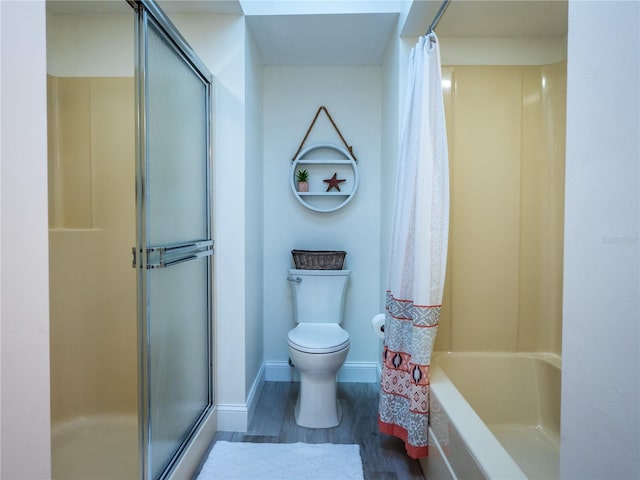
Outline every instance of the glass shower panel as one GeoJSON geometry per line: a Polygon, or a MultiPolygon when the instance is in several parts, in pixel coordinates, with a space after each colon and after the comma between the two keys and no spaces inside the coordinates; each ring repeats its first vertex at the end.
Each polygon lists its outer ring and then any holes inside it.
{"type": "Polygon", "coordinates": [[[146,118],[147,126],[147,147],[150,160],[147,167],[148,189],[147,196],[149,217],[147,234],[151,244],[172,244],[208,237],[207,213],[207,121],[206,86],[200,77],[158,31],[150,25],[148,40],[147,81],[148,114],[146,118]]]}
{"type": "Polygon", "coordinates": [[[175,38],[182,39],[169,23],[143,9],[139,31],[139,99],[143,101],[141,118],[139,184],[142,199],[139,235],[141,301],[142,373],[143,463],[144,480],[165,478],[213,403],[211,365],[211,256],[213,245],[211,238],[209,171],[210,149],[210,82],[191,61],[175,38]]]}
{"type": "Polygon", "coordinates": [[[150,329],[150,390],[151,456],[150,463],[152,478],[159,478],[209,403],[208,368],[207,300],[208,296],[207,280],[210,274],[208,258],[201,258],[152,272],[149,284],[150,296],[156,300],[150,304],[148,313],[153,322],[150,329]]]}

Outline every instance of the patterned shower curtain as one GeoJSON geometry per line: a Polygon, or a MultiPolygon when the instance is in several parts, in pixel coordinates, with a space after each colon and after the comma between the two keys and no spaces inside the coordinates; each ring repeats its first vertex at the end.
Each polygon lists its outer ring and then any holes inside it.
{"type": "Polygon", "coordinates": [[[404,439],[408,456],[415,458],[427,456],[427,435],[429,415],[429,366],[439,320],[446,266],[449,214],[449,189],[448,156],[438,40],[432,32],[428,37],[422,37],[411,52],[409,66],[409,82],[400,144],[391,239],[383,356],[383,365],[378,420],[380,432],[404,439]]]}

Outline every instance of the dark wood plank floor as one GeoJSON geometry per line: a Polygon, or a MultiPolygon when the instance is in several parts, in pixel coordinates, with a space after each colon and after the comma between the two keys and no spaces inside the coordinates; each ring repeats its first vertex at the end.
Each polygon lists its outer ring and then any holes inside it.
{"type": "Polygon", "coordinates": [[[378,383],[339,383],[338,395],[343,411],[343,417],[339,426],[327,429],[311,429],[300,427],[295,423],[293,412],[299,386],[298,382],[266,382],[260,396],[254,417],[246,433],[234,432],[217,432],[213,443],[219,440],[233,442],[280,443],[304,442],[309,443],[359,444],[362,459],[365,480],[424,480],[419,463],[406,455],[403,442],[396,438],[379,433],[377,425],[378,391],[379,387],[378,383]]]}

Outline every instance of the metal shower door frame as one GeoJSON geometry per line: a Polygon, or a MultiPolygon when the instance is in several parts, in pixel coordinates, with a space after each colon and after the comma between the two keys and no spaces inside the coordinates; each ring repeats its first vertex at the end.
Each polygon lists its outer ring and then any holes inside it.
{"type": "Polygon", "coordinates": [[[140,471],[142,480],[153,480],[150,458],[152,453],[150,412],[151,408],[149,348],[150,344],[148,304],[147,300],[148,284],[147,274],[157,268],[165,268],[195,259],[207,257],[209,277],[207,281],[208,301],[208,372],[208,406],[204,409],[159,479],[168,478],[196,432],[213,410],[214,404],[213,379],[213,321],[212,256],[213,252],[211,191],[212,139],[212,102],[213,76],[162,10],[151,0],[126,0],[136,12],[135,29],[136,109],[137,151],[138,159],[136,169],[136,206],[138,214],[136,225],[136,246],[133,250],[133,265],[137,270],[138,282],[139,394],[139,427],[140,471]],[[147,226],[147,174],[149,162],[149,149],[147,133],[148,104],[147,91],[148,80],[147,75],[147,41],[150,22],[154,28],[203,82],[206,90],[206,196],[206,224],[207,238],[175,245],[149,245],[147,226]]]}

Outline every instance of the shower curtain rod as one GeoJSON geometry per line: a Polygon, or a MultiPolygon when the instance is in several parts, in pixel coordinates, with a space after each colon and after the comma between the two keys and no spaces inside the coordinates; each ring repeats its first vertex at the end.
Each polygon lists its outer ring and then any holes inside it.
{"type": "Polygon", "coordinates": [[[425,33],[425,36],[429,35],[430,33],[434,31],[441,19],[451,0],[444,0],[442,4],[436,14],[432,22],[425,33]]]}

